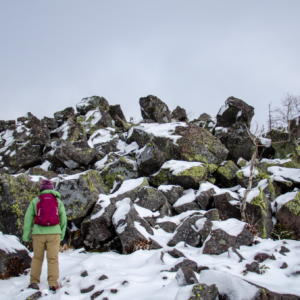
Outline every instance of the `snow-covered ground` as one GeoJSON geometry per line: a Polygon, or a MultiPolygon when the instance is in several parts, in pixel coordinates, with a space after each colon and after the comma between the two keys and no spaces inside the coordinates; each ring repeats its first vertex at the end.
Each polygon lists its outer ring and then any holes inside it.
{"type": "MultiPolygon", "coordinates": [[[[155,299],[168,300],[188,300],[193,285],[183,287],[178,285],[175,272],[166,272],[185,258],[174,258],[167,253],[161,253],[173,249],[173,246],[158,250],[139,250],[129,255],[123,255],[112,252],[100,253],[84,253],[84,249],[72,250],[59,254],[60,270],[59,280],[62,286],[55,295],[49,294],[47,282],[47,265],[44,261],[40,287],[42,298],[49,300],[60,299],[85,300],[90,299],[91,295],[98,291],[104,291],[97,299],[101,300],[106,297],[110,300],[151,300],[155,299]],[[81,290],[94,285],[92,292],[81,293],[81,290]],[[88,271],[88,276],[82,278],[81,273],[88,271]],[[98,279],[105,274],[108,278],[104,280],[98,279]]],[[[220,292],[225,292],[230,295],[231,299],[252,299],[258,288],[240,279],[257,284],[275,292],[300,295],[299,275],[295,276],[295,272],[300,272],[300,241],[284,240],[275,241],[268,239],[258,239],[259,244],[251,246],[242,246],[238,251],[246,259],[241,262],[238,256],[231,250],[218,256],[202,254],[201,248],[195,248],[181,242],[174,247],[183,253],[187,259],[193,260],[200,266],[205,266],[210,268],[196,275],[200,283],[216,284],[220,292]],[[268,259],[259,265],[263,274],[249,272],[245,274],[246,264],[252,263],[256,254],[261,252],[276,256],[276,260],[268,259]],[[279,253],[283,245],[291,251],[284,254],[279,253]],[[289,266],[285,269],[280,268],[284,262],[289,266]]],[[[29,285],[30,274],[4,280],[0,280],[0,300],[24,300],[36,291],[25,288],[29,285]]]]}

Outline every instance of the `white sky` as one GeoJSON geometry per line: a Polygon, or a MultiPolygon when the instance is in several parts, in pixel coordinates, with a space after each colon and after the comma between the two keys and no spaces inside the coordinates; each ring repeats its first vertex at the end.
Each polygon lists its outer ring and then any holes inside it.
{"type": "Polygon", "coordinates": [[[286,93],[300,95],[300,41],[299,37],[300,19],[300,1],[254,0],[241,1],[223,0],[206,1],[150,0],[103,1],[97,0],[80,1],[76,0],[52,1],[15,0],[11,1],[0,0],[0,119],[13,119],[23,115],[29,111],[40,118],[44,116],[53,117],[53,113],[69,106],[74,106],[84,97],[95,95],[104,96],[112,105],[120,103],[127,119],[131,116],[141,120],[139,98],[152,94],[157,96],[173,110],[178,105],[193,113],[192,119],[205,112],[215,117],[220,107],[229,96],[235,96],[255,107],[255,120],[262,124],[266,122],[268,105],[271,100],[276,106],[286,93]]]}

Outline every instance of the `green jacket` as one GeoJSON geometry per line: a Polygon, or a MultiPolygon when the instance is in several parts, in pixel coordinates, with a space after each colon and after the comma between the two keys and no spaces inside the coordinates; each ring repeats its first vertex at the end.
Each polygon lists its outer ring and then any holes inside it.
{"type": "MultiPolygon", "coordinates": [[[[61,200],[60,201],[61,196],[59,192],[52,190],[44,190],[39,194],[52,194],[57,198],[59,207],[59,214],[60,224],[53,226],[43,226],[34,224],[33,228],[32,235],[39,234],[61,234],[61,240],[63,240],[65,235],[67,223],[67,218],[64,206],[61,200]]],[[[37,213],[36,207],[39,199],[40,198],[36,197],[31,202],[26,212],[24,220],[23,241],[27,242],[30,240],[29,237],[33,222],[35,217],[37,213]]]]}

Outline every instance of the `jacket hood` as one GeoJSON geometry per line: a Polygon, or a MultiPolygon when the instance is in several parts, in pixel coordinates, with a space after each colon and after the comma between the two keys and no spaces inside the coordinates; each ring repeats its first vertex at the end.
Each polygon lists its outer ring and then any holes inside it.
{"type": "Polygon", "coordinates": [[[57,198],[61,199],[61,194],[57,191],[52,190],[48,189],[49,190],[44,190],[40,192],[40,195],[47,194],[51,194],[55,196],[57,198]]]}

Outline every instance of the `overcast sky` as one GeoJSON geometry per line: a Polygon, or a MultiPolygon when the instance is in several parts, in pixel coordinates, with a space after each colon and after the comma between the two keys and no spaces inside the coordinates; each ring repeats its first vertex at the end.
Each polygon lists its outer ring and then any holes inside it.
{"type": "Polygon", "coordinates": [[[192,119],[205,112],[215,116],[228,97],[235,96],[255,107],[255,120],[262,124],[267,120],[268,104],[272,100],[275,107],[286,93],[300,95],[300,17],[300,0],[243,0],[206,0],[187,0],[183,1],[171,0],[116,0],[112,1],[90,0],[12,1],[0,0],[0,120],[16,119],[30,111],[40,119],[44,116],[53,117],[53,113],[69,106],[75,107],[82,98],[94,95],[104,96],[111,105],[120,104],[128,120],[132,115],[137,120],[141,119],[139,98],[151,94],[160,98],[172,111],[178,105],[193,113],[192,119]]]}

